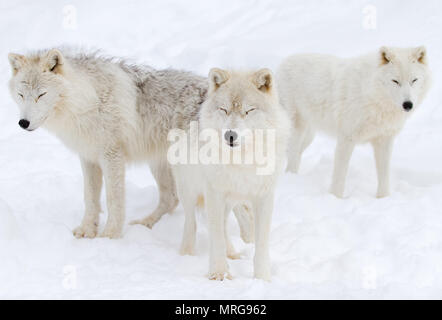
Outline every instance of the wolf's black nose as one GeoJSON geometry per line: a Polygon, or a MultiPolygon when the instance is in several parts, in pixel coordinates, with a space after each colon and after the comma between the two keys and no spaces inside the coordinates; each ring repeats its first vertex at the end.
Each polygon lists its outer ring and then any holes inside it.
{"type": "Polygon", "coordinates": [[[234,145],[234,143],[238,137],[238,135],[235,131],[229,130],[225,132],[224,137],[225,139],[232,148],[234,145]]]}
{"type": "Polygon", "coordinates": [[[29,121],[25,119],[21,119],[18,124],[19,124],[20,127],[24,129],[27,129],[29,127],[30,123],[29,121]]]}
{"type": "Polygon", "coordinates": [[[407,101],[403,103],[403,107],[405,110],[406,111],[410,111],[413,107],[413,103],[409,101],[407,101]]]}

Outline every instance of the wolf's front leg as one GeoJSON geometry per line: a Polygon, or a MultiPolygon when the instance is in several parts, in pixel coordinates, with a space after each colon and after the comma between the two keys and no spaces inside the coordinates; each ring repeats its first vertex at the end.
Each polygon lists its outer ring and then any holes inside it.
{"type": "Polygon", "coordinates": [[[377,197],[381,198],[389,196],[390,190],[390,164],[393,146],[394,137],[382,137],[372,141],[372,145],[373,145],[376,164],[378,180],[378,184],[377,197]]]}
{"type": "Polygon", "coordinates": [[[272,192],[263,197],[255,199],[253,204],[255,215],[255,246],[254,269],[255,278],[270,281],[271,279],[271,267],[269,249],[269,241],[274,201],[274,196],[272,192]]]}
{"type": "Polygon", "coordinates": [[[150,164],[152,174],[156,181],[158,186],[160,199],[157,208],[148,216],[140,220],[136,220],[131,222],[132,225],[136,224],[140,224],[145,226],[151,229],[161,218],[165,214],[173,211],[177,207],[178,203],[178,199],[176,191],[175,181],[170,166],[166,160],[162,161],[157,161],[150,164]]]}
{"type": "Polygon", "coordinates": [[[231,277],[228,271],[226,252],[225,225],[225,212],[226,206],[224,196],[213,190],[207,190],[205,198],[206,200],[206,208],[208,216],[208,225],[210,241],[209,279],[212,280],[223,280],[231,277]]]}
{"type": "Polygon", "coordinates": [[[191,195],[187,194],[185,190],[180,191],[180,197],[185,213],[185,221],[183,234],[180,251],[180,255],[194,255],[195,247],[196,231],[197,229],[195,213],[196,203],[197,200],[192,197],[191,195]]]}
{"type": "Polygon", "coordinates": [[[102,187],[102,171],[99,165],[82,159],[81,162],[84,180],[84,191],[85,213],[81,225],[73,231],[74,236],[78,238],[96,238],[99,219],[99,214],[101,211],[100,199],[102,187]]]}
{"type": "Polygon", "coordinates": [[[125,216],[125,161],[123,153],[119,150],[112,150],[106,153],[102,161],[102,167],[105,183],[108,214],[108,219],[101,237],[107,237],[113,239],[121,237],[125,216]]]}
{"type": "Polygon", "coordinates": [[[332,182],[330,192],[339,198],[343,198],[345,189],[345,182],[347,175],[350,159],[355,146],[355,143],[349,139],[343,138],[338,138],[337,144],[335,152],[334,167],[332,182]]]}

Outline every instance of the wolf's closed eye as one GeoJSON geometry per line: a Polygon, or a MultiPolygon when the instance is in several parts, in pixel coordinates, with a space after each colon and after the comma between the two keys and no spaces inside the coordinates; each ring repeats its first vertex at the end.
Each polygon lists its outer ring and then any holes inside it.
{"type": "Polygon", "coordinates": [[[398,81],[394,79],[393,78],[392,82],[400,86],[400,85],[399,81],[398,81]]]}
{"type": "Polygon", "coordinates": [[[251,112],[255,110],[256,110],[256,108],[252,108],[246,111],[246,115],[247,115],[251,112]]]}
{"type": "Polygon", "coordinates": [[[218,108],[218,109],[226,113],[227,115],[228,113],[228,112],[225,108],[221,107],[218,108]]]}
{"type": "Polygon", "coordinates": [[[24,98],[23,94],[19,93],[17,94],[23,99],[24,98]]]}
{"type": "Polygon", "coordinates": [[[42,97],[48,93],[46,92],[45,92],[41,94],[37,97],[37,100],[41,98],[42,97]]]}
{"type": "Polygon", "coordinates": [[[411,84],[412,84],[412,85],[418,81],[417,77],[416,79],[413,80],[411,84]]]}

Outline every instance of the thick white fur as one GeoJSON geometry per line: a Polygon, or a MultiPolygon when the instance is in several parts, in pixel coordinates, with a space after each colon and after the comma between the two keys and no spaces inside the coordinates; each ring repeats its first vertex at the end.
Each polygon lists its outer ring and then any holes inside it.
{"type": "Polygon", "coordinates": [[[195,217],[194,212],[199,198],[203,197],[209,223],[210,245],[210,256],[209,279],[222,280],[229,275],[226,256],[235,256],[234,250],[227,236],[226,227],[226,218],[233,207],[237,216],[247,217],[244,211],[253,211],[255,222],[255,243],[256,249],[254,262],[256,278],[270,280],[271,276],[269,252],[269,237],[273,207],[274,191],[277,178],[283,170],[283,164],[286,154],[286,146],[289,135],[290,123],[284,110],[280,105],[272,74],[267,68],[256,72],[230,72],[218,69],[212,69],[209,76],[209,95],[201,110],[199,122],[200,130],[208,128],[216,129],[222,137],[223,130],[243,128],[256,129],[276,129],[276,166],[271,175],[256,175],[256,164],[250,165],[219,164],[209,165],[176,165],[173,170],[176,178],[178,194],[186,213],[186,218],[182,249],[184,252],[193,250],[195,231],[195,217]],[[244,113],[252,107],[257,109],[248,115],[244,113]]]}
{"type": "Polygon", "coordinates": [[[430,73],[428,68],[426,51],[423,47],[407,49],[382,47],[377,53],[351,59],[342,59],[332,56],[310,54],[306,55],[295,55],[288,58],[281,64],[277,73],[277,80],[282,103],[291,115],[294,126],[292,141],[289,148],[289,158],[288,171],[298,172],[302,153],[311,143],[317,130],[321,130],[337,138],[333,178],[330,192],[339,197],[343,197],[346,176],[351,155],[356,144],[369,142],[373,145],[378,175],[378,197],[384,197],[389,195],[390,160],[394,138],[401,130],[406,120],[421,103],[430,86],[430,73]],[[402,104],[407,101],[412,102],[414,106],[410,112],[406,112],[402,104]]]}
{"type": "Polygon", "coordinates": [[[168,131],[172,128],[183,126],[196,116],[207,93],[207,83],[205,79],[187,72],[168,70],[157,71],[147,67],[129,65],[121,61],[101,57],[96,54],[73,53],[69,50],[52,49],[38,52],[26,56],[10,53],[9,58],[13,73],[9,84],[11,94],[20,109],[20,118],[30,121],[29,132],[43,126],[60,138],[62,142],[80,156],[84,177],[85,214],[81,225],[73,231],[75,236],[92,238],[97,235],[100,208],[100,198],[103,176],[106,187],[107,205],[109,216],[101,237],[120,238],[125,216],[125,164],[130,162],[148,161],[160,191],[160,202],[157,208],[149,217],[136,222],[152,227],[163,214],[174,209],[178,203],[172,173],[166,157],[168,145],[167,138],[168,131]]]}

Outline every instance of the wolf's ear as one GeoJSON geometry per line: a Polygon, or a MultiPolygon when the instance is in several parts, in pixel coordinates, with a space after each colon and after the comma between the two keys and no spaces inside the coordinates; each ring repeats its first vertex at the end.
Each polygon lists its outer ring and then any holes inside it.
{"type": "Polygon", "coordinates": [[[9,53],[8,56],[9,62],[10,64],[14,75],[16,75],[25,62],[26,60],[25,56],[18,54],[13,53],[9,53]]]}
{"type": "Polygon", "coordinates": [[[425,47],[423,46],[416,48],[413,55],[417,62],[421,63],[426,65],[427,63],[427,52],[425,47]]]}
{"type": "Polygon", "coordinates": [[[212,68],[209,73],[209,87],[211,92],[215,91],[216,90],[230,78],[230,76],[229,72],[221,69],[216,68],[212,68]]]}
{"type": "Polygon", "coordinates": [[[267,93],[272,89],[273,85],[273,75],[270,69],[264,68],[254,73],[253,76],[252,80],[258,89],[259,90],[265,93],[267,93]]]}
{"type": "Polygon", "coordinates": [[[56,49],[51,49],[48,53],[46,57],[45,66],[50,72],[59,73],[61,72],[61,69],[64,62],[64,59],[60,51],[56,49]]]}
{"type": "Polygon", "coordinates": [[[391,62],[394,57],[394,56],[389,49],[390,48],[385,47],[381,47],[380,51],[381,65],[385,65],[391,62]]]}

